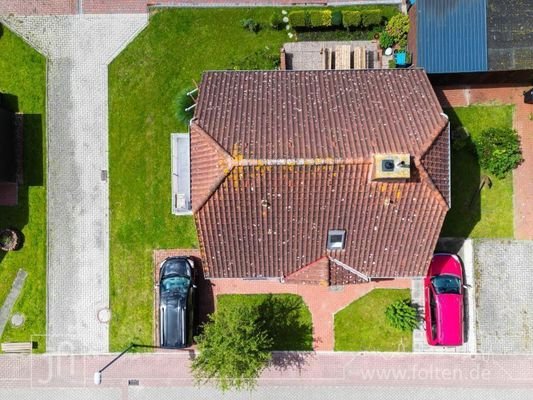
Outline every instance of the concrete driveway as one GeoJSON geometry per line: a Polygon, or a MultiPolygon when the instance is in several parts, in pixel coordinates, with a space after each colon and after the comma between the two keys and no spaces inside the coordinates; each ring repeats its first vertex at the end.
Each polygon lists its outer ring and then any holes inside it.
{"type": "Polygon", "coordinates": [[[502,353],[506,354],[533,353],[533,241],[493,240],[479,240],[474,243],[476,284],[478,348],[481,353],[502,353]]]}

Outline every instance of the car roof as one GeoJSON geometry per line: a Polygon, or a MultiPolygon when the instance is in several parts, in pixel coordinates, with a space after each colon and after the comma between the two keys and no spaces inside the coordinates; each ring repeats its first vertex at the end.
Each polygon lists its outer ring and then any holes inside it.
{"type": "Polygon", "coordinates": [[[463,330],[462,295],[454,294],[436,294],[435,297],[437,305],[438,333],[438,340],[441,345],[449,345],[451,346],[463,344],[463,330]]]}

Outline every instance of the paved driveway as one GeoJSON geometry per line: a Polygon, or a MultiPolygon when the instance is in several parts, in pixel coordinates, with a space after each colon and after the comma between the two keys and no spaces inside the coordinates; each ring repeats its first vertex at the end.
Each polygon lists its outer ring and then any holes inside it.
{"type": "Polygon", "coordinates": [[[483,353],[533,353],[533,241],[489,240],[476,241],[474,247],[477,288],[476,292],[477,302],[477,326],[478,350],[483,353]]]}

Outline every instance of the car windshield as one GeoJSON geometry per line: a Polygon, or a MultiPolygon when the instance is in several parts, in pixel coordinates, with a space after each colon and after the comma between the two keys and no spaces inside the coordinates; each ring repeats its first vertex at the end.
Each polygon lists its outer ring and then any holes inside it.
{"type": "Polygon", "coordinates": [[[432,278],[431,281],[437,294],[460,294],[461,288],[461,282],[459,278],[455,276],[449,275],[440,275],[432,278]]]}
{"type": "Polygon", "coordinates": [[[164,276],[172,276],[174,275],[184,277],[190,277],[190,269],[188,264],[186,260],[182,259],[169,259],[164,263],[163,268],[163,272],[164,276]]]}
{"type": "Polygon", "coordinates": [[[186,277],[176,276],[171,276],[173,277],[166,278],[162,281],[161,285],[164,292],[175,292],[186,293],[188,288],[190,284],[190,279],[186,277]]]}

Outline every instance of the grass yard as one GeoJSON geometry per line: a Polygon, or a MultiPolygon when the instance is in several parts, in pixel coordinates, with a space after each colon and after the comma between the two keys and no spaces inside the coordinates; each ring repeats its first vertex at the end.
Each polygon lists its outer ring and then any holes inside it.
{"type": "Polygon", "coordinates": [[[210,8],[200,9],[184,8],[161,11],[151,16],[150,24],[119,56],[109,67],[110,97],[110,131],[109,135],[110,181],[110,292],[113,317],[111,324],[110,343],[111,350],[120,350],[131,342],[152,343],[153,307],[153,283],[152,250],[158,248],[189,248],[198,246],[194,223],[192,217],[175,217],[171,213],[170,133],[175,132],[187,132],[187,127],[176,118],[176,98],[179,92],[199,81],[203,70],[227,69],[242,62],[245,58],[268,47],[268,51],[276,52],[288,38],[286,32],[269,29],[267,24],[275,8],[210,8]],[[265,27],[257,34],[244,30],[239,22],[246,18],[253,18],[265,27]]]}
{"type": "Polygon", "coordinates": [[[2,342],[15,341],[38,341],[37,352],[45,352],[45,337],[32,337],[32,335],[44,335],[46,331],[46,217],[45,163],[46,157],[45,121],[46,67],[45,58],[32,49],[18,37],[3,26],[3,34],[0,38],[0,92],[8,94],[5,107],[15,111],[24,112],[24,185],[19,188],[19,204],[15,207],[0,207],[0,227],[14,227],[22,230],[25,240],[23,248],[19,251],[6,253],[0,252],[0,303],[4,302],[19,269],[23,268],[28,274],[23,290],[14,308],[15,312],[23,313],[27,319],[21,328],[14,328],[8,323],[1,339],[2,342]]]}
{"type": "Polygon", "coordinates": [[[217,309],[235,306],[236,304],[249,303],[258,305],[267,301],[269,305],[269,315],[264,316],[272,338],[273,338],[273,350],[311,351],[313,343],[312,330],[312,319],[311,314],[306,304],[300,296],[292,294],[257,294],[255,295],[221,295],[217,296],[217,309]]]}
{"type": "MultiPolygon", "coordinates": [[[[471,151],[466,146],[459,150],[452,149],[452,207],[447,216],[440,236],[447,237],[500,238],[513,238],[513,190],[512,173],[503,179],[499,179],[480,169],[477,159],[471,151]],[[489,176],[492,182],[492,188],[485,187],[481,192],[481,196],[477,195],[481,180],[484,175],[489,176]]],[[[456,126],[464,126],[474,140],[480,135],[483,130],[493,127],[507,127],[512,128],[512,119],[514,106],[509,105],[491,106],[476,105],[444,110],[449,115],[453,130],[456,126]]]]}
{"type": "Polygon", "coordinates": [[[336,313],[334,318],[335,334],[335,351],[412,351],[412,332],[403,332],[391,326],[385,316],[386,307],[398,299],[410,299],[410,289],[374,289],[368,294],[353,302],[342,310],[336,313]]]}

